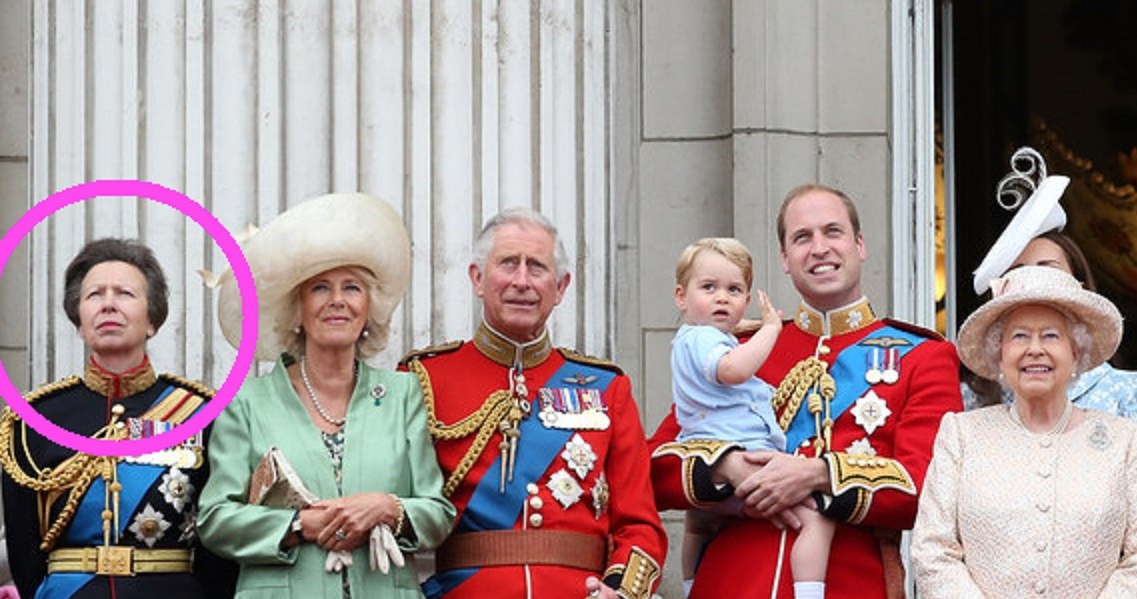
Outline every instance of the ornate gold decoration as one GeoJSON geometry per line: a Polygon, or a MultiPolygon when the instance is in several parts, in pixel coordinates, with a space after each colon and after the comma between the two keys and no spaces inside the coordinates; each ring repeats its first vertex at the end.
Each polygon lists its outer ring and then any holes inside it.
{"type": "Polygon", "coordinates": [[[656,448],[652,453],[652,457],[667,455],[673,455],[685,461],[691,459],[699,459],[709,466],[714,464],[729,449],[742,447],[736,443],[710,439],[691,439],[686,441],[676,441],[664,443],[656,448]]]}
{"type": "Polygon", "coordinates": [[[779,414],[779,424],[783,430],[787,430],[800,408],[802,402],[808,398],[807,408],[814,417],[815,429],[818,433],[815,447],[819,453],[826,451],[831,445],[831,432],[833,423],[829,410],[829,405],[836,392],[835,380],[827,371],[828,365],[816,357],[812,356],[798,362],[783,379],[771,401],[775,413],[779,414]]]}
{"type": "Polygon", "coordinates": [[[625,567],[615,566],[605,571],[605,578],[616,573],[622,573],[619,587],[617,591],[621,597],[629,599],[649,599],[654,582],[659,578],[661,571],[660,565],[645,552],[637,546],[632,546],[629,556],[625,567]]]}
{"type": "Polygon", "coordinates": [[[894,489],[910,495],[916,495],[916,485],[904,466],[895,459],[876,456],[853,455],[842,452],[831,452],[825,457],[829,468],[833,495],[839,495],[851,489],[859,488],[871,492],[883,489],[894,489]]]}
{"type": "Polygon", "coordinates": [[[490,439],[501,423],[505,422],[513,406],[511,393],[507,390],[496,391],[489,396],[477,410],[450,426],[437,419],[435,400],[429,374],[418,358],[413,358],[406,365],[420,380],[428,418],[428,428],[434,440],[459,440],[474,434],[475,438],[469,448],[445,482],[443,491],[445,496],[450,497],[488,444],[490,439]]]}
{"type": "MultiPolygon", "coordinates": [[[[118,520],[118,493],[122,486],[117,480],[117,456],[95,456],[77,452],[53,468],[40,469],[36,464],[27,445],[27,427],[10,408],[5,408],[0,416],[0,466],[16,483],[37,492],[37,509],[41,538],[40,549],[50,551],[60,533],[71,521],[84,494],[96,476],[102,476],[106,482],[108,507],[103,514],[104,539],[109,541],[112,519],[118,520]],[[21,426],[20,443],[25,460],[34,472],[28,473],[16,458],[16,424],[21,426]],[[66,501],[58,517],[49,525],[51,507],[65,495],[66,501]]],[[[92,438],[107,440],[123,439],[127,431],[117,420],[121,413],[121,409],[113,413],[110,423],[96,431],[92,438]]]]}

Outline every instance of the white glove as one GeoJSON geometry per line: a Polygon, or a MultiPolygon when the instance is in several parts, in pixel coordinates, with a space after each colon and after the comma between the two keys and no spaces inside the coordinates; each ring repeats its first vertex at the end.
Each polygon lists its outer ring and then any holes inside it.
{"type": "Polygon", "coordinates": [[[352,557],[351,552],[339,550],[329,551],[326,561],[325,566],[326,571],[331,572],[340,572],[344,567],[352,566],[352,557]]]}
{"type": "Polygon", "coordinates": [[[386,574],[389,570],[391,561],[398,567],[404,567],[405,559],[389,526],[381,524],[372,529],[370,535],[370,566],[373,571],[377,569],[386,574]]]}

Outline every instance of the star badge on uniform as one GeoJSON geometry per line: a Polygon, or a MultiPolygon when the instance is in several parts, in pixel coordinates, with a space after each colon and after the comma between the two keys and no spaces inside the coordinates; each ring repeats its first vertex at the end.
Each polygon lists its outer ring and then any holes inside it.
{"type": "Polygon", "coordinates": [[[593,468],[597,459],[597,456],[590,445],[583,439],[579,433],[576,433],[566,444],[564,449],[560,455],[577,475],[582,481],[593,468]]]}
{"type": "Polygon", "coordinates": [[[580,484],[563,468],[553,474],[546,485],[550,490],[554,498],[566,509],[579,501],[584,491],[580,484]]]}
{"type": "Polygon", "coordinates": [[[170,503],[178,513],[182,512],[186,504],[192,502],[194,487],[188,476],[175,466],[162,475],[162,481],[158,488],[166,502],[170,503]]]}
{"type": "Polygon", "coordinates": [[[871,435],[878,428],[883,426],[891,411],[884,400],[877,395],[871,388],[865,395],[858,399],[851,411],[855,418],[855,422],[871,435]]]}
{"type": "Polygon", "coordinates": [[[875,448],[873,448],[866,436],[851,443],[846,450],[846,453],[852,456],[876,456],[877,454],[875,448]]]}
{"type": "Polygon", "coordinates": [[[148,503],[142,511],[135,516],[129,530],[134,533],[137,540],[144,543],[151,549],[164,534],[171,524],[160,511],[156,510],[148,503]]]}

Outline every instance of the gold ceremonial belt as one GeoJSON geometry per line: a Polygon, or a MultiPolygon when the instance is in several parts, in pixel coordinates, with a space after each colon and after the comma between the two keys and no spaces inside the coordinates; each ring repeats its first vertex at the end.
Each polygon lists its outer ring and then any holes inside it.
{"type": "Polygon", "coordinates": [[[138,574],[165,573],[192,573],[192,550],[184,548],[166,549],[138,549],[127,546],[100,546],[98,547],[70,548],[56,549],[48,554],[48,573],[71,572],[91,573],[110,576],[132,576],[138,574]]]}

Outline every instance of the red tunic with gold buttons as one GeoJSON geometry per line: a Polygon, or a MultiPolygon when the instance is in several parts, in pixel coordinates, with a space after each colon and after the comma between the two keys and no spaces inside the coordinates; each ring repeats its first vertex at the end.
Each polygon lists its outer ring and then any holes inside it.
{"type": "MultiPolygon", "coordinates": [[[[781,426],[787,431],[787,450],[810,458],[821,454],[829,469],[831,491],[821,496],[823,513],[839,522],[831,547],[826,584],[827,599],[869,599],[902,596],[903,572],[898,550],[899,532],[913,525],[920,489],[943,413],[962,410],[959,388],[958,359],[954,346],[931,331],[895,321],[876,319],[865,299],[846,308],[823,314],[802,304],[792,324],[787,322],[758,376],[771,383],[781,383],[773,401],[781,426]],[[817,415],[810,413],[809,406],[812,395],[821,407],[817,415]]],[[[765,520],[727,519],[720,533],[709,544],[699,563],[691,598],[768,598],[777,584],[777,597],[792,598],[792,575],[788,556],[795,534],[788,533],[782,546],[782,533],[765,520]]],[[[653,452],[652,475],[658,509],[706,508],[726,498],[729,489],[717,489],[711,481],[711,464],[737,445],[718,441],[675,443],[679,429],[672,412],[648,442],[653,452]]]]}
{"type": "Polygon", "coordinates": [[[648,598],[656,585],[666,551],[666,540],[650,488],[650,458],[629,381],[614,365],[550,346],[547,334],[537,342],[519,347],[482,325],[473,340],[414,352],[400,366],[420,375],[438,458],[446,479],[445,491],[458,510],[458,522],[451,539],[438,550],[439,571],[423,585],[427,597],[467,598],[518,597],[581,599],[586,593],[585,578],[595,574],[628,598],[648,598]],[[529,554],[512,564],[448,568],[442,556],[462,552],[446,546],[459,537],[483,542],[491,531],[521,531],[499,545],[478,545],[481,555],[469,555],[469,545],[460,559],[493,561],[518,550],[529,554]],[[598,562],[593,570],[557,564],[579,542],[598,550],[598,562]],[[571,532],[565,546],[542,546],[531,543],[542,531],[571,532]],[[507,440],[511,409],[516,409],[516,447],[512,451],[507,440]]]}

